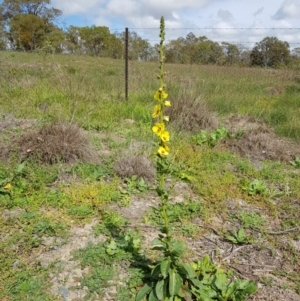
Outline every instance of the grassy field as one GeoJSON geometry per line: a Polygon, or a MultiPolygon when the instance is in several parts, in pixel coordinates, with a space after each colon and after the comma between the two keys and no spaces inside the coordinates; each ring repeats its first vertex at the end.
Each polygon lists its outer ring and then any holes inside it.
{"type": "MultiPolygon", "coordinates": [[[[150,241],[156,236],[161,219],[157,209],[159,203],[154,188],[152,117],[153,95],[157,88],[158,63],[129,62],[129,102],[124,101],[124,61],[65,55],[44,56],[36,54],[0,52],[0,300],[106,300],[133,301],[137,290],[143,285],[149,264],[159,255],[150,249],[150,241]]],[[[185,256],[187,262],[210,255],[213,261],[240,278],[255,280],[259,285],[258,292],[248,300],[300,300],[300,117],[300,74],[290,70],[183,65],[167,65],[166,89],[173,104],[170,110],[172,143],[172,174],[167,182],[172,191],[169,213],[176,237],[187,244],[185,256]]]]}

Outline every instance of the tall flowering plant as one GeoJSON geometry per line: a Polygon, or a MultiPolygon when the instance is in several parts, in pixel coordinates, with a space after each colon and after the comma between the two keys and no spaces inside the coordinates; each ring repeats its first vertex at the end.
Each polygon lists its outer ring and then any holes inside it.
{"type": "Polygon", "coordinates": [[[227,273],[211,262],[208,255],[204,256],[203,259],[189,264],[182,261],[181,256],[184,250],[184,245],[180,242],[173,239],[170,228],[167,208],[169,197],[168,189],[166,189],[165,180],[166,176],[170,173],[168,156],[170,155],[170,134],[167,128],[169,117],[164,114],[165,108],[171,106],[165,87],[164,78],[166,74],[164,71],[164,44],[165,33],[164,18],[162,17],[160,21],[160,46],[159,48],[160,60],[159,88],[154,95],[155,104],[152,116],[155,121],[152,130],[158,139],[158,144],[155,151],[156,159],[156,166],[158,179],[157,183],[157,192],[161,199],[161,213],[163,220],[163,224],[161,228],[161,232],[158,236],[152,243],[153,249],[161,252],[163,256],[154,264],[151,272],[150,279],[138,292],[136,296],[136,301],[141,301],[145,300],[152,301],[197,301],[204,300],[241,301],[245,300],[248,295],[256,291],[257,287],[252,281],[244,280],[239,280],[233,281],[227,278],[227,273]]]}
{"type": "Polygon", "coordinates": [[[136,297],[136,301],[140,301],[146,298],[150,301],[171,300],[183,300],[185,289],[183,285],[188,274],[194,275],[194,271],[189,264],[181,263],[179,258],[182,254],[185,246],[180,242],[174,240],[172,236],[168,217],[167,208],[169,197],[169,193],[166,188],[165,181],[166,177],[169,173],[169,162],[168,157],[170,154],[170,134],[167,129],[167,125],[169,120],[169,116],[165,115],[165,108],[171,106],[171,102],[168,99],[168,95],[165,89],[164,77],[166,73],[164,70],[164,47],[165,31],[164,18],[162,17],[160,21],[160,45],[159,49],[160,61],[160,72],[158,76],[159,82],[159,87],[154,96],[155,103],[152,115],[154,122],[152,129],[153,133],[158,137],[158,144],[155,153],[156,157],[157,181],[157,192],[161,199],[161,213],[163,220],[163,224],[161,228],[161,233],[152,243],[154,249],[162,252],[163,256],[156,264],[152,270],[151,275],[151,281],[145,284],[136,297]]]}
{"type": "Polygon", "coordinates": [[[168,220],[167,210],[166,210],[168,199],[168,193],[165,186],[165,179],[168,173],[168,157],[170,153],[170,149],[169,145],[170,139],[170,134],[167,128],[167,124],[169,120],[169,116],[165,115],[165,108],[171,106],[171,103],[168,99],[168,95],[165,89],[164,76],[167,74],[164,70],[164,49],[165,31],[164,18],[162,17],[160,21],[160,43],[159,48],[160,64],[159,68],[160,72],[157,77],[159,80],[159,87],[154,96],[155,103],[153,112],[152,117],[155,122],[152,128],[153,133],[158,137],[158,146],[155,152],[157,157],[156,166],[158,178],[158,182],[157,193],[161,198],[162,202],[161,206],[162,210],[162,215],[164,220],[164,224],[161,230],[166,235],[167,249],[169,246],[168,242],[170,242],[171,238],[168,220]]]}

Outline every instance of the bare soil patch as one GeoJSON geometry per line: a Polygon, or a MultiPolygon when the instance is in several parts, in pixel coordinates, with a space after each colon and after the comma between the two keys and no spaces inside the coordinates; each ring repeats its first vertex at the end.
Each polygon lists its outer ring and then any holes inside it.
{"type": "Polygon", "coordinates": [[[231,116],[226,122],[226,126],[230,132],[234,134],[241,133],[241,137],[237,139],[226,139],[225,144],[230,150],[250,159],[259,160],[290,161],[300,154],[300,145],[292,141],[285,138],[281,138],[276,135],[274,131],[265,124],[251,117],[239,116],[231,116]]]}

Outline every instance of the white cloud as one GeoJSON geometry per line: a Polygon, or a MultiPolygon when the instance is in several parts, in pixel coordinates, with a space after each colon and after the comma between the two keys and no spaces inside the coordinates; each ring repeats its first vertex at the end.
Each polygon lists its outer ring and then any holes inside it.
{"type": "Polygon", "coordinates": [[[289,18],[293,19],[300,18],[300,1],[298,0],[285,0],[281,5],[281,6],[278,10],[273,17],[273,19],[278,20],[289,18]]]}
{"type": "Polygon", "coordinates": [[[74,0],[62,0],[64,1],[58,0],[52,0],[52,3],[53,7],[57,8],[63,11],[63,14],[66,16],[70,15],[83,14],[88,14],[89,12],[93,12],[96,8],[96,10],[101,7],[101,5],[106,1],[104,0],[88,0],[82,1],[78,0],[72,1],[74,0]]]}

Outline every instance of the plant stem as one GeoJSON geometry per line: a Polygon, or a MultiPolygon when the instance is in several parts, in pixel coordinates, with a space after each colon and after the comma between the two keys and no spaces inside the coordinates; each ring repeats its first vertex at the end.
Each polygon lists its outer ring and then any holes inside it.
{"type": "MultiPolygon", "coordinates": [[[[172,238],[170,233],[169,224],[169,220],[167,210],[168,199],[168,195],[165,189],[165,174],[166,172],[163,167],[162,169],[159,169],[159,189],[161,193],[161,200],[162,212],[161,212],[163,219],[164,223],[163,232],[166,236],[166,254],[170,254],[170,242],[172,238]]],[[[163,47],[165,34],[164,29],[164,20],[162,16],[161,20],[160,31],[160,46],[159,50],[160,60],[160,68],[159,66],[160,72],[159,76],[160,84],[160,89],[164,89],[165,84],[164,83],[164,45],[163,47]]],[[[159,118],[159,122],[163,124],[163,115],[164,117],[163,106],[161,112],[160,110],[159,118]]],[[[161,166],[165,166],[164,162],[165,162],[166,159],[161,157],[157,160],[161,160],[161,166]]]]}

